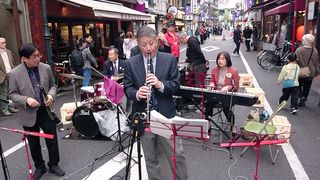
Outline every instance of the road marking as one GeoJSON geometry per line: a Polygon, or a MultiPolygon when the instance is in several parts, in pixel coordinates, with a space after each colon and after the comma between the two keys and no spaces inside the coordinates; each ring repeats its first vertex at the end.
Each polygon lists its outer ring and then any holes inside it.
{"type": "MultiPolygon", "coordinates": [[[[11,154],[24,146],[25,144],[26,143],[22,142],[18,144],[8,150],[4,152],[4,157],[6,157],[10,155],[11,154]]],[[[28,140],[27,143],[28,145],[28,140]]]]}
{"type": "MultiPolygon", "coordinates": [[[[309,178],[306,172],[293,148],[290,143],[289,141],[288,143],[284,144],[281,145],[282,148],[284,153],[293,172],[293,173],[297,180],[309,180],[309,178]]],[[[240,55],[241,59],[245,66],[247,71],[253,78],[253,83],[254,87],[260,88],[259,84],[256,79],[251,69],[241,51],[240,50],[240,55]]],[[[266,111],[270,114],[274,113],[266,97],[265,98],[264,107],[266,111]]]]}
{"type": "Polygon", "coordinates": [[[205,46],[207,47],[201,48],[201,49],[206,52],[209,52],[214,51],[220,49],[219,47],[213,46],[205,46]]]}
{"type": "MultiPolygon", "coordinates": [[[[111,178],[124,168],[126,167],[126,165],[127,155],[122,152],[118,154],[118,155],[111,159],[106,163],[101,166],[94,171],[93,171],[89,177],[87,177],[87,180],[105,179],[109,179],[111,178]]],[[[130,179],[133,180],[137,180],[139,179],[139,175],[138,166],[133,160],[131,160],[130,179]]],[[[142,147],[141,145],[141,160],[142,176],[142,180],[148,180],[148,176],[142,147]]],[[[136,142],[133,146],[132,155],[133,159],[137,162],[138,161],[137,157],[138,157],[137,150],[137,146],[136,142]]],[[[124,151],[124,152],[129,153],[128,149],[127,147],[124,151]]]]}

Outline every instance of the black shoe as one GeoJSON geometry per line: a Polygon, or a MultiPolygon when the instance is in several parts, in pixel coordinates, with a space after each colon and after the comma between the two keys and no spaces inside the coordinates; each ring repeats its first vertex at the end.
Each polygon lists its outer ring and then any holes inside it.
{"type": "Polygon", "coordinates": [[[299,102],[298,101],[298,106],[301,107],[305,106],[305,103],[306,99],[305,98],[301,98],[299,102]]]}
{"type": "Polygon", "coordinates": [[[46,171],[47,173],[47,168],[45,167],[41,167],[43,168],[36,168],[35,173],[33,175],[33,179],[35,180],[39,180],[46,171]]]}
{"type": "Polygon", "coordinates": [[[297,113],[297,109],[295,108],[291,108],[290,113],[292,114],[296,114],[297,113]]]}
{"type": "Polygon", "coordinates": [[[60,177],[65,175],[65,171],[61,169],[58,165],[56,165],[54,166],[49,168],[49,172],[54,174],[60,177]]]}

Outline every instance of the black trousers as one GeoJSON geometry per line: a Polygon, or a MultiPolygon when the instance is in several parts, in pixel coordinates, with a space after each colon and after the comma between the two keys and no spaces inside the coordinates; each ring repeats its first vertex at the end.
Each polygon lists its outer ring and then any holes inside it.
{"type": "Polygon", "coordinates": [[[234,51],[232,52],[235,53],[239,54],[240,46],[240,42],[235,42],[236,47],[234,51]]]}
{"type": "MultiPolygon", "coordinates": [[[[24,131],[29,131],[40,132],[40,128],[42,129],[44,133],[54,135],[54,139],[45,139],[46,144],[49,154],[49,159],[48,166],[51,167],[55,165],[58,165],[59,160],[59,152],[57,136],[56,128],[56,124],[51,120],[50,119],[46,110],[45,107],[40,107],[37,112],[37,117],[35,125],[32,127],[27,127],[23,126],[24,131]]],[[[43,168],[44,166],[45,161],[43,159],[42,155],[40,142],[40,138],[36,136],[27,136],[32,157],[36,168],[43,168]]]]}
{"type": "Polygon", "coordinates": [[[299,86],[295,86],[297,87],[285,88],[282,89],[283,94],[280,98],[279,101],[279,105],[282,101],[286,100],[284,101],[287,101],[291,95],[291,108],[295,108],[296,110],[298,107],[297,103],[298,105],[299,93],[299,86]]]}
{"type": "Polygon", "coordinates": [[[247,51],[250,51],[250,39],[246,40],[245,39],[245,43],[246,45],[247,51]]]}
{"type": "Polygon", "coordinates": [[[306,101],[309,94],[313,79],[312,77],[307,77],[305,78],[299,78],[299,82],[300,92],[299,96],[300,98],[304,97],[306,101]]]}

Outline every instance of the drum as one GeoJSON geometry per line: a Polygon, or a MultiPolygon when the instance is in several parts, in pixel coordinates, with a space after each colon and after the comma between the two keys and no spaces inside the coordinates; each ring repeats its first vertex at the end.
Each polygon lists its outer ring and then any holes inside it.
{"type": "Polygon", "coordinates": [[[81,134],[88,137],[93,137],[97,136],[100,132],[99,129],[98,124],[95,119],[93,115],[93,111],[94,112],[91,107],[85,106],[80,106],[74,111],[72,119],[75,129],[81,134]]]}
{"type": "Polygon", "coordinates": [[[80,98],[81,102],[87,100],[88,100],[94,97],[94,90],[93,86],[84,86],[86,87],[81,87],[80,90],[80,98]]]}
{"type": "Polygon", "coordinates": [[[106,92],[104,86],[104,82],[98,82],[100,83],[95,83],[94,86],[94,100],[97,101],[101,100],[105,100],[107,99],[106,94],[106,92]]]}

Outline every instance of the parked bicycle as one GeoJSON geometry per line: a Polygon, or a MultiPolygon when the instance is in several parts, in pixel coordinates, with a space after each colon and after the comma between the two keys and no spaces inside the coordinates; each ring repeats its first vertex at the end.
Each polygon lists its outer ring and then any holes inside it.
{"type": "Polygon", "coordinates": [[[62,63],[54,63],[54,75],[56,79],[57,85],[58,87],[66,85],[69,85],[71,82],[71,78],[66,77],[59,75],[62,74],[69,74],[73,72],[70,69],[69,61],[67,60],[65,61],[60,62],[62,63]]]}
{"type": "Polygon", "coordinates": [[[280,67],[286,64],[287,64],[287,57],[290,52],[290,51],[292,44],[288,41],[284,41],[284,52],[282,52],[282,48],[275,48],[274,50],[266,49],[262,50],[258,55],[257,58],[257,62],[262,68],[266,70],[270,70],[274,68],[276,66],[280,66],[280,67]]]}

